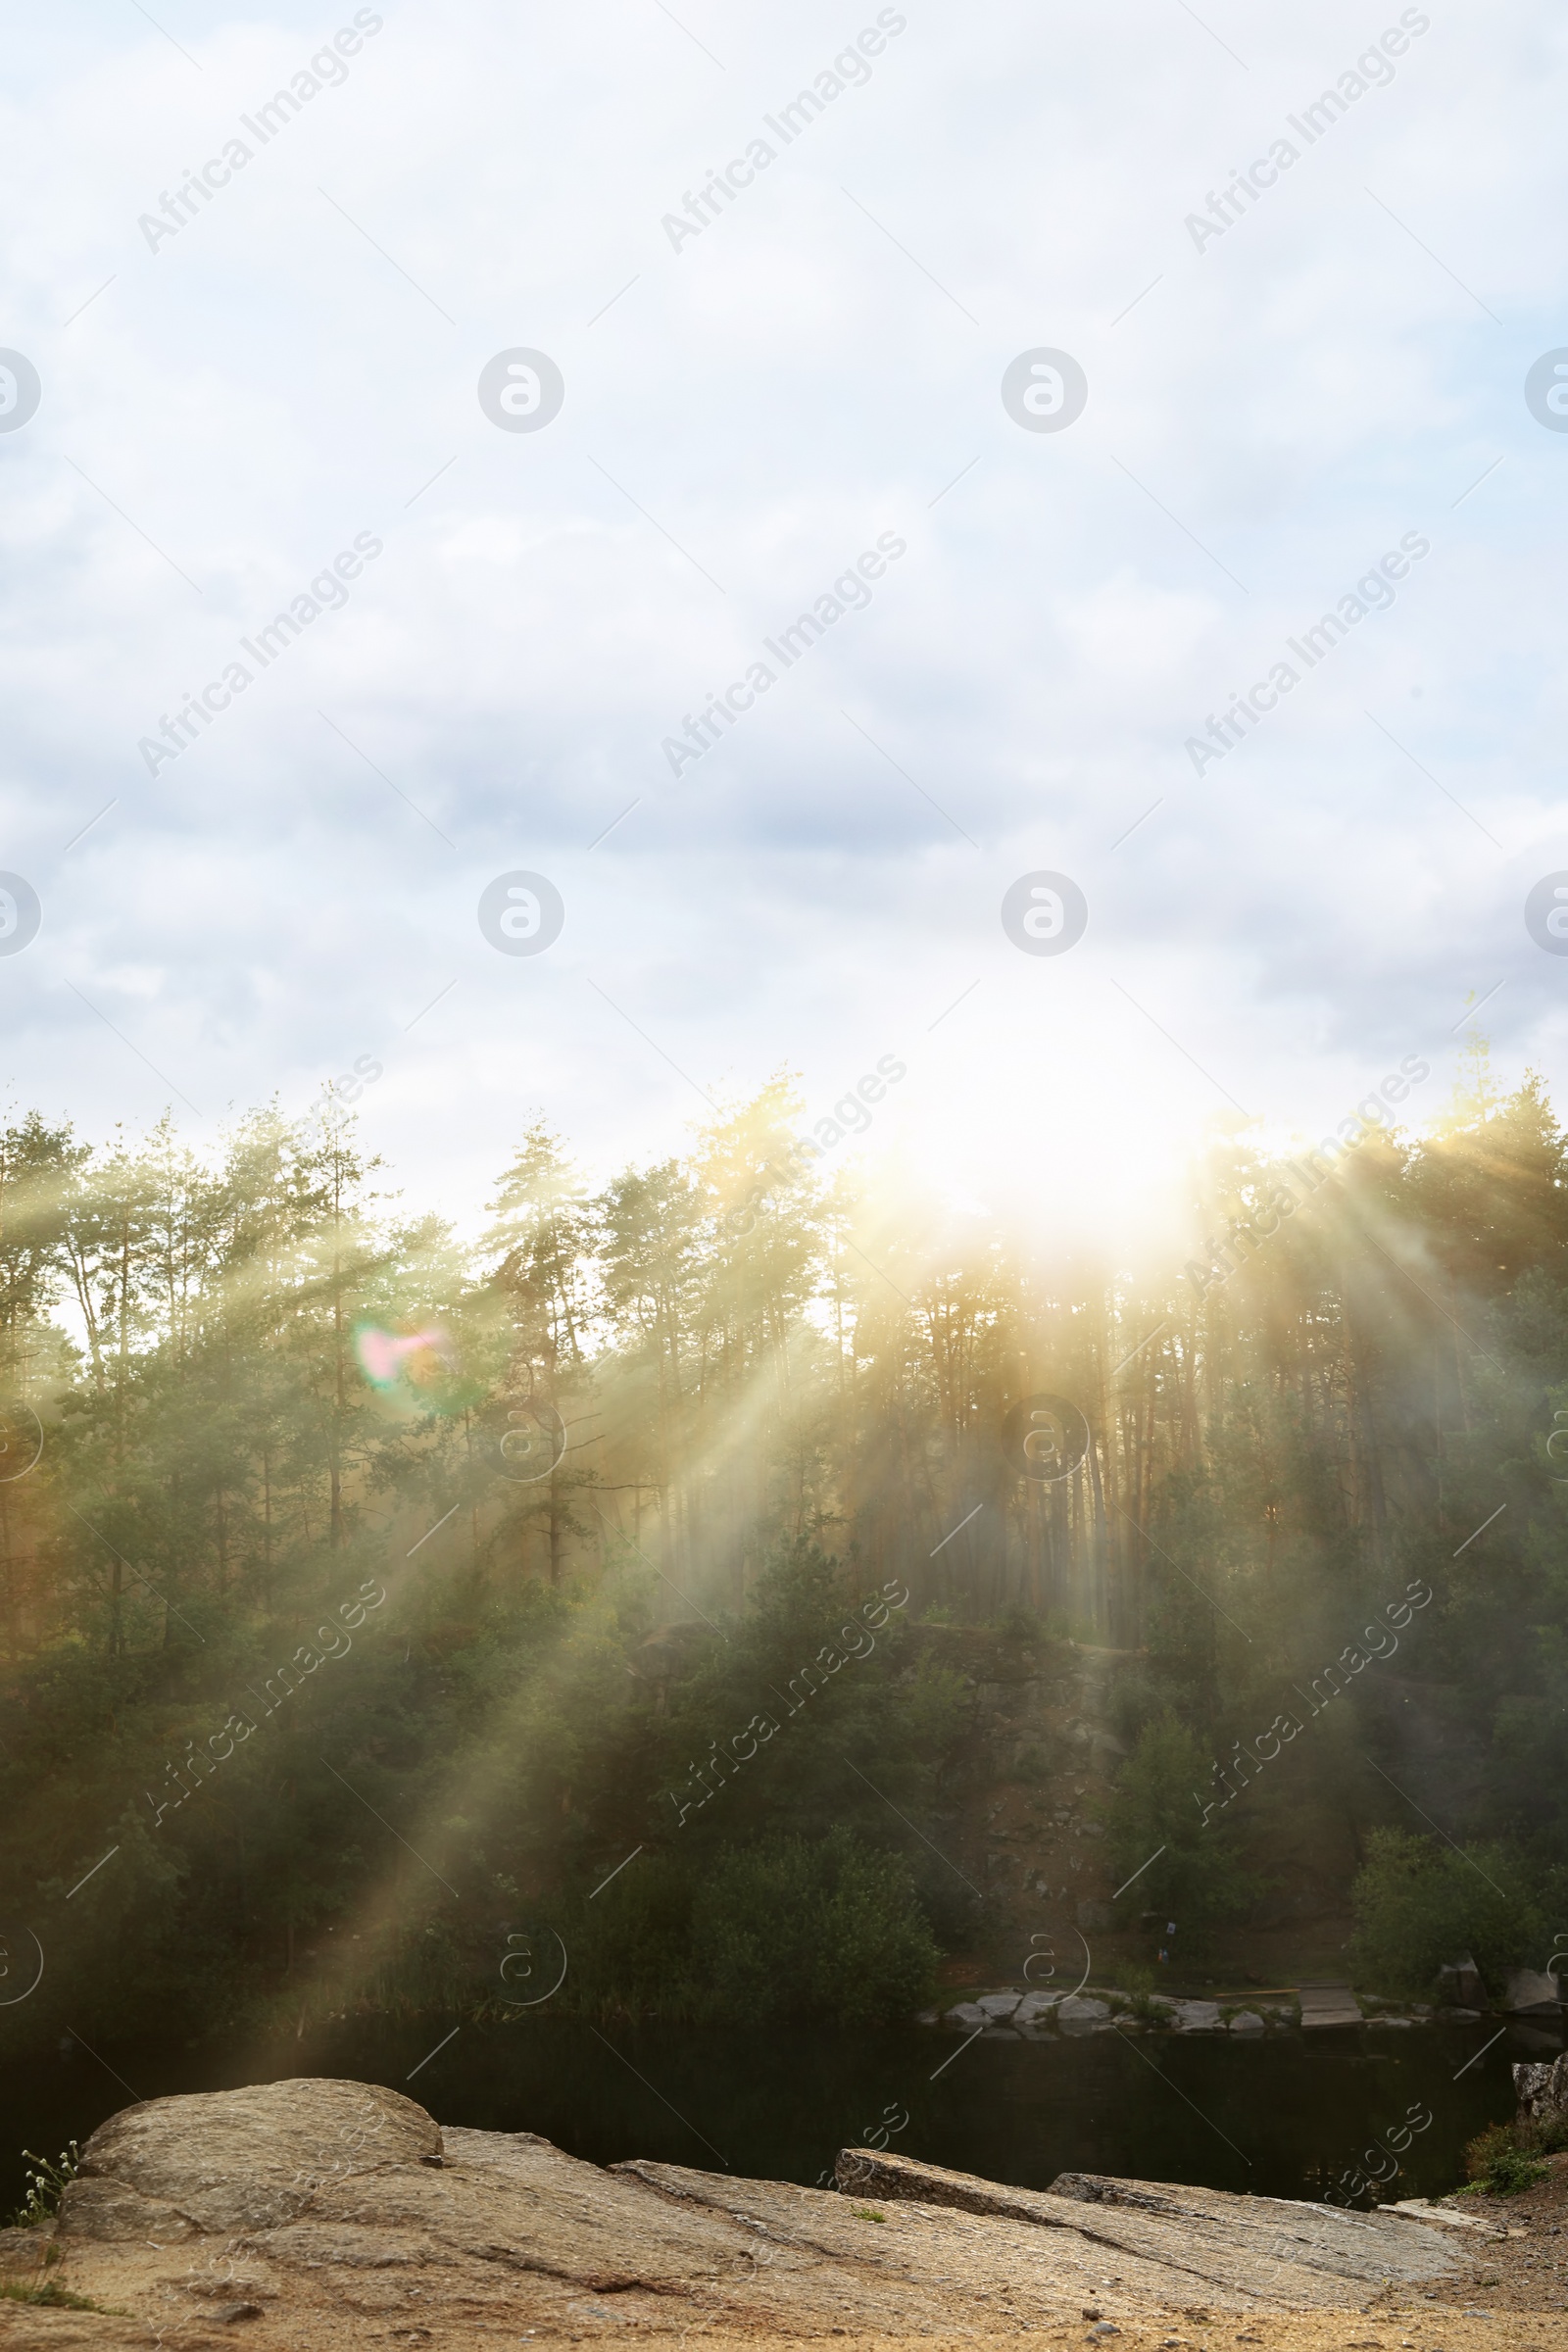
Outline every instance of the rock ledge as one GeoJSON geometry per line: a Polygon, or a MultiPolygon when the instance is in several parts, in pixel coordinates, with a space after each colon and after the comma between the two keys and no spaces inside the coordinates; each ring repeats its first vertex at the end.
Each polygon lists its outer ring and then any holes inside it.
{"type": "Polygon", "coordinates": [[[864,2148],[840,2155],[837,2193],[640,2160],[601,2170],[531,2134],[441,2128],[412,2100],[372,2083],[305,2080],[143,2103],[111,2119],[87,2141],[81,2173],[63,2198],[50,2278],[121,2316],[0,2304],[0,2343],[19,2348],[245,2343],[262,2352],[436,2342],[451,2352],[534,2338],[580,2340],[624,2330],[756,2337],[971,2337],[1081,2322],[1166,2327],[1176,2313],[1333,2315],[1362,2308],[1381,2288],[1429,2293],[1465,2276],[1467,2235],[1409,2215],[1365,2214],[1163,2183],[1065,2174],[1047,2191],[1017,2188],[864,2148]]]}

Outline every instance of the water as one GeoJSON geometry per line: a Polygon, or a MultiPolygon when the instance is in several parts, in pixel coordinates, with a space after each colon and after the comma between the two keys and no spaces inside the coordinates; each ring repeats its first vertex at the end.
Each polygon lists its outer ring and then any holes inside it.
{"type": "Polygon", "coordinates": [[[303,2044],[85,2047],[6,2067],[0,2114],[0,2207],[21,2199],[24,2145],[51,2155],[139,2095],[148,2097],[304,2075],[333,2075],[382,2082],[419,2100],[442,2124],[537,2132],[571,2153],[603,2165],[635,2156],[816,2184],[842,2145],[885,2142],[894,2152],[1040,2189],[1063,2170],[1084,2170],[1313,2199],[1415,2110],[1430,2109],[1432,2124],[1413,2138],[1389,2196],[1436,2194],[1461,2181],[1465,2141],[1515,2111],[1509,2061],[1560,2048],[1561,2035],[1494,2022],[1396,2032],[1348,2029],[1250,2038],[1101,2034],[1030,2043],[900,2027],[853,2034],[814,2029],[708,2030],[651,2024],[606,2035],[578,2022],[536,2020],[453,2031],[440,2021],[346,2023],[303,2044]]]}

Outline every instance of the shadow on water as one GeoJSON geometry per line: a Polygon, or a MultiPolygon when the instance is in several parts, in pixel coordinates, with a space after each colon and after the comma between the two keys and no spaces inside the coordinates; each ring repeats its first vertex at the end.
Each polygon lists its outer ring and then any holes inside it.
{"type": "Polygon", "coordinates": [[[377,2081],[416,2098],[443,2124],[535,2132],[600,2165],[639,2155],[708,2170],[826,2184],[839,2147],[866,2143],[1015,2184],[1044,2188],[1064,2169],[1177,2180],[1286,2197],[1314,2198],[1423,2107],[1433,2119],[1404,2149],[1389,2197],[1440,2193],[1462,2180],[1464,2143],[1515,2110],[1509,2060],[1541,2054],[1545,2034],[1494,2022],[1395,2033],[1356,2029],[1275,2034],[1264,2040],[1106,2033],[1028,2043],[986,2034],[965,2046],[956,2035],[907,2026],[853,2034],[810,2029],[707,2030],[651,2024],[603,2035],[583,2023],[533,2019],[509,2026],[346,2022],[303,2047],[291,2041],[248,2048],[83,2047],[6,2067],[0,2205],[21,2199],[24,2145],[50,2155],[138,2096],[153,2097],[307,2074],[377,2081]]]}

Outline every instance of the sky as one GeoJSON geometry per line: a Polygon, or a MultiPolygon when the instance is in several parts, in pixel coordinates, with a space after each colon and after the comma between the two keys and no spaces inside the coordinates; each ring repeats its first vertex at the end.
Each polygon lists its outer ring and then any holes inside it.
{"type": "Polygon", "coordinates": [[[1568,364],[1564,199],[1568,24],[1539,0],[1473,8],[1204,3],[747,8],[707,0],[267,8],[90,0],[17,19],[3,111],[0,564],[0,1011],[10,1097],[98,1136],[173,1113],[196,1145],[270,1097],[298,1113],[360,1064],[362,1129],[416,1207],[470,1222],[537,1111],[597,1175],[681,1150],[713,1110],[793,1070],[808,1135],[880,1060],[902,1063],[861,1132],[830,1151],[1047,1232],[1131,1230],[1214,1118],[1322,1133],[1406,1058],[1431,1064],[1399,1115],[1437,1115],[1473,1003],[1505,1077],[1536,1066],[1568,1102],[1567,963],[1526,900],[1567,864],[1561,652],[1568,417],[1551,407],[1554,351],[1568,364]]]}

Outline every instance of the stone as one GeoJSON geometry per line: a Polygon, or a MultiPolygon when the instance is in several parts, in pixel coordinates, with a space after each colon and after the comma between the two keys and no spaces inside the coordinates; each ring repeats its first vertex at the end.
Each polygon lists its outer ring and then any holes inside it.
{"type": "Polygon", "coordinates": [[[1561,1981],[1555,1974],[1515,1968],[1507,1973],[1501,2007],[1510,2012],[1549,2011],[1559,2007],[1562,1998],[1561,1981]]]}
{"type": "Polygon", "coordinates": [[[1480,1973],[1472,1955],[1464,1954],[1439,1970],[1439,1983],[1444,2000],[1448,2004],[1475,2008],[1478,2012],[1486,2004],[1487,1995],[1480,1973]]]}
{"type": "Polygon", "coordinates": [[[173,2236],[277,2228],[307,2209],[322,2184],[442,2156],[441,2131],[416,2102],[377,2084],[312,2079],[147,2101],[110,2118],[85,2142],[76,2176],[65,2189],[59,2209],[58,2236],[117,2239],[129,2234],[173,2236]]]}
{"type": "Polygon", "coordinates": [[[1206,2308],[1362,2309],[1368,2293],[1390,2282],[1411,2287],[1462,2275],[1461,2259],[1445,2233],[1405,2221],[1267,2197],[1064,2173],[1045,2192],[1009,2187],[884,2152],[847,2149],[837,2161],[839,2186],[894,2212],[900,2200],[913,2200],[929,2214],[944,2206],[1004,2222],[1029,2224],[1048,2236],[1035,2260],[1063,2269],[1084,2259],[1085,2316],[1104,2317],[1113,2302],[1128,2316],[1137,2312],[1152,2265],[1169,2265],[1183,2279],[1168,2301],[1191,2311],[1200,2292],[1206,2308]],[[1114,2253],[1120,2294],[1105,2292],[1107,2256],[1114,2253]],[[1076,2230],[1087,2240],[1082,2255],[1069,2253],[1060,2238],[1076,2230]]]}
{"type": "Polygon", "coordinates": [[[1505,2236],[1507,2232],[1481,2215],[1463,2213],[1449,2206],[1419,2198],[1397,2200],[1382,2210],[1394,2214],[1406,2215],[1455,2230],[1481,2230],[1490,2238],[1505,2236]]]}
{"type": "Polygon", "coordinates": [[[974,2001],[965,2001],[956,2005],[946,2012],[946,2022],[972,2030],[986,2025],[991,2022],[987,2011],[974,2001]]]}
{"type": "Polygon", "coordinates": [[[1178,2032],[1217,2031],[1223,2027],[1218,2003],[1210,2000],[1183,1999],[1172,2002],[1172,2022],[1178,2032]]]}
{"type": "Polygon", "coordinates": [[[1263,2018],[1255,2012],[1248,2010],[1237,2012],[1230,2020],[1230,2032],[1235,2033],[1261,2033],[1265,2030],[1263,2018]]]}
{"type": "Polygon", "coordinates": [[[1017,2026],[1029,2025],[1051,2014],[1064,1996],[1054,1992],[1032,1991],[1023,1995],[1011,2021],[1017,2026]]]}
{"type": "Polygon", "coordinates": [[[1018,1993],[994,1993],[980,1996],[973,2005],[992,2019],[1000,2020],[1011,2017],[1019,2009],[1021,1997],[1018,1993]]]}
{"type": "Polygon", "coordinates": [[[1363,2022],[1361,2010],[1350,1985],[1343,1981],[1304,1981],[1297,1987],[1303,2029],[1329,2028],[1347,2025],[1358,2026],[1363,2022]]]}
{"type": "Polygon", "coordinates": [[[53,2225],[44,2224],[34,2227],[0,2227],[0,2264],[8,2268],[42,2263],[53,2234],[53,2225]]]}
{"type": "Polygon", "coordinates": [[[1568,2116],[1568,2052],[1551,2061],[1514,2063],[1512,2073],[1522,2118],[1543,2121],[1568,2116]]]}
{"type": "Polygon", "coordinates": [[[1361,2311],[1387,2280],[1404,2294],[1466,2286],[1477,2230],[1163,2183],[1063,2174],[1047,2191],[1021,2189],[860,2147],[840,2152],[833,2192],[636,2159],[602,2171],[533,2134],[440,2127],[410,2099],[373,2085],[307,2081],[148,2102],[109,2121],[86,2144],[83,2173],[66,2193],[54,2278],[109,2315],[13,2310],[0,2334],[22,2352],[104,2352],[155,2341],[195,2349],[228,2328],[286,2352],[419,2342],[450,2352],[492,2352],[503,2343],[587,2341],[633,2333],[673,2347],[689,2338],[808,2343],[835,2336],[958,2344],[1026,2329],[1058,2333],[1086,2311],[1142,2343],[1180,2311],[1223,2324],[1272,2310],[1323,2317],[1361,2311]]]}
{"type": "Polygon", "coordinates": [[[1094,1998],[1077,1995],[1066,1995],[1058,2002],[1055,2012],[1056,2022],[1064,2028],[1086,2028],[1110,2018],[1109,2003],[1094,1998]]]}

